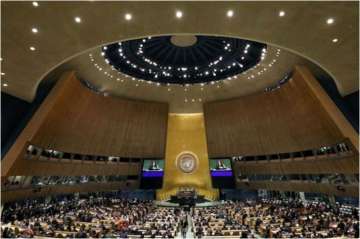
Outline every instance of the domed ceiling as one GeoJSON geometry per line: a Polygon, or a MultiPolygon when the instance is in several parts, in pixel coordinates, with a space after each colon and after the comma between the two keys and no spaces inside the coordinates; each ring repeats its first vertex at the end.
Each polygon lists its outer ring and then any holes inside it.
{"type": "Polygon", "coordinates": [[[174,35],[172,36],[164,36],[150,37],[120,42],[107,45],[102,48],[102,53],[107,63],[120,72],[138,79],[164,84],[178,84],[183,85],[201,83],[208,83],[228,78],[244,72],[258,64],[261,60],[265,59],[267,51],[267,46],[261,43],[235,38],[198,35],[174,35]]]}
{"type": "Polygon", "coordinates": [[[130,40],[124,40],[102,45],[88,51],[59,66],[48,78],[57,78],[66,70],[75,70],[78,78],[89,88],[95,92],[107,96],[149,101],[165,102],[169,103],[169,109],[171,113],[195,113],[202,112],[202,106],[204,102],[223,100],[269,90],[276,89],[287,80],[295,65],[306,65],[313,70],[319,69],[309,61],[298,55],[271,45],[237,38],[223,37],[207,35],[178,34],[158,36],[147,36],[130,40]],[[184,52],[185,59],[174,52],[176,52],[184,52]],[[189,75],[188,79],[181,76],[185,74],[189,75]],[[219,57],[222,57],[223,61],[218,61],[219,57]],[[171,77],[162,74],[163,71],[171,77]],[[209,74],[203,73],[208,70],[209,74]],[[140,53],[138,48],[142,48],[140,53]]]}

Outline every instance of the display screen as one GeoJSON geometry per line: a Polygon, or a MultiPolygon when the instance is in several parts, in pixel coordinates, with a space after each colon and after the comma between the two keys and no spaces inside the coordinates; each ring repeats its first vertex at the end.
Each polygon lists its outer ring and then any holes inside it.
{"type": "Polygon", "coordinates": [[[163,177],[164,173],[164,160],[144,160],[142,171],[142,177],[163,177]]]}
{"type": "Polygon", "coordinates": [[[233,176],[231,163],[230,159],[211,159],[210,162],[210,168],[211,176],[214,177],[231,177],[233,176]]]}

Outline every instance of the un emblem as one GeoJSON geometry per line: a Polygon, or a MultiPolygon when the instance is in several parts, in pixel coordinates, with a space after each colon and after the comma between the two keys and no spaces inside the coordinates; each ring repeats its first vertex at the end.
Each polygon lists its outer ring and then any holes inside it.
{"type": "Polygon", "coordinates": [[[196,155],[194,153],[190,152],[181,152],[177,157],[176,162],[177,166],[182,172],[187,173],[192,173],[197,167],[198,163],[198,159],[196,155]]]}

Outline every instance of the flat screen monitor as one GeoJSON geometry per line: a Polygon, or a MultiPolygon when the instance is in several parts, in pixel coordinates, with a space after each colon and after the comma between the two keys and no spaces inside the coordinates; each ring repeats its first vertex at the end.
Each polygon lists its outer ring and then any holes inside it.
{"type": "Polygon", "coordinates": [[[231,161],[230,159],[210,159],[210,168],[211,176],[214,177],[232,177],[233,175],[231,161]]]}
{"type": "Polygon", "coordinates": [[[157,160],[144,160],[142,171],[142,177],[163,177],[164,173],[164,160],[160,160],[156,159],[157,160]]]}

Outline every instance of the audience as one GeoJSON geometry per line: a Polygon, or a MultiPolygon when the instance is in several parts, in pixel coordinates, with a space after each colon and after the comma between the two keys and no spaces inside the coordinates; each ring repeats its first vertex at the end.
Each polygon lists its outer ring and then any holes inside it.
{"type": "Polygon", "coordinates": [[[134,200],[125,200],[113,195],[101,196],[88,196],[84,198],[60,198],[48,200],[36,200],[6,204],[2,212],[1,220],[2,224],[1,233],[3,238],[24,238],[37,236],[46,237],[69,238],[144,238],[170,238],[186,236],[189,229],[196,238],[225,236],[248,238],[264,237],[269,238],[300,238],[359,237],[359,213],[357,209],[348,207],[342,211],[340,205],[329,206],[328,204],[317,202],[304,202],[297,200],[269,200],[227,201],[216,206],[206,207],[194,207],[188,215],[182,208],[172,207],[157,207],[152,201],[134,200]]]}
{"type": "Polygon", "coordinates": [[[195,235],[199,238],[206,236],[216,236],[239,235],[243,238],[253,238],[255,235],[267,238],[273,237],[286,238],[310,238],[347,237],[359,238],[359,219],[358,211],[354,207],[351,214],[346,214],[342,213],[339,206],[330,207],[329,205],[322,203],[307,203],[305,204],[300,201],[263,200],[261,201],[229,202],[215,207],[199,208],[195,208],[193,219],[195,235]]]}
{"type": "Polygon", "coordinates": [[[85,238],[91,237],[100,238],[107,238],[116,237],[125,238],[132,235],[142,237],[146,236],[152,238],[156,236],[160,236],[164,238],[173,238],[177,232],[179,219],[185,213],[180,210],[175,208],[156,208],[151,201],[129,200],[125,200],[116,198],[96,197],[91,197],[84,199],[56,200],[48,202],[28,201],[21,204],[17,203],[6,205],[2,213],[2,237],[5,238],[31,237],[35,236],[85,238]]]}

